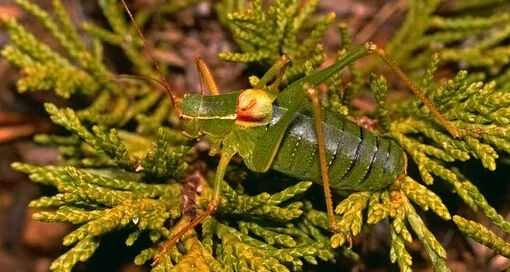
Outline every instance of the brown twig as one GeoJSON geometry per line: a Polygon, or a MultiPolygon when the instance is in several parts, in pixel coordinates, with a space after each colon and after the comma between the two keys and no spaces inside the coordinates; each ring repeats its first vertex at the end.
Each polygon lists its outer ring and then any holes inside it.
{"type": "Polygon", "coordinates": [[[48,130],[52,126],[48,123],[46,124],[42,124],[38,125],[28,124],[16,126],[0,127],[0,144],[6,143],[24,137],[30,136],[34,134],[44,132],[48,130]]]}
{"type": "Polygon", "coordinates": [[[51,128],[51,124],[48,120],[40,118],[25,115],[17,113],[12,113],[0,112],[0,144],[9,142],[24,137],[30,136],[37,133],[48,132],[51,128]]]}

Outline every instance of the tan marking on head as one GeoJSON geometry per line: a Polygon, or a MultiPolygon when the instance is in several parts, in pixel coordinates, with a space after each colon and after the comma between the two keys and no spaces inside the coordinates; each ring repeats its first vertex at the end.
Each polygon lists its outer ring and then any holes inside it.
{"type": "Polygon", "coordinates": [[[272,116],[272,101],[265,91],[260,89],[247,89],[242,92],[239,96],[237,101],[236,116],[236,120],[241,124],[253,123],[257,124],[263,122],[267,122],[271,120],[272,116]]]}

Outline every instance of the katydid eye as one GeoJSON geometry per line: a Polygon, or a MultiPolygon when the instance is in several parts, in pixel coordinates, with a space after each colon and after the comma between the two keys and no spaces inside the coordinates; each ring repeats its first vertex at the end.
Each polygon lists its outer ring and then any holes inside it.
{"type": "Polygon", "coordinates": [[[247,89],[242,92],[239,96],[237,102],[236,116],[237,116],[236,120],[240,121],[249,122],[262,122],[269,121],[272,116],[272,101],[269,97],[264,90],[258,89],[247,89]]]}

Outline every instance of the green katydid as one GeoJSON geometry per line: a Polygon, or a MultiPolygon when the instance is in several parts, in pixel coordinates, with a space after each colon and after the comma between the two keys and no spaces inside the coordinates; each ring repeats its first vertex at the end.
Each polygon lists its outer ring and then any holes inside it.
{"type": "MultiPolygon", "coordinates": [[[[220,199],[221,185],[228,165],[232,157],[238,154],[251,171],[264,172],[273,169],[302,180],[310,180],[323,185],[324,189],[329,222],[332,230],[336,231],[331,194],[331,189],[356,191],[367,190],[378,190],[389,186],[406,172],[406,156],[403,150],[394,140],[377,135],[357,125],[343,116],[326,110],[322,111],[315,88],[350,64],[364,56],[375,53],[398,75],[427,107],[439,123],[454,137],[461,137],[459,131],[448,122],[418,88],[383,51],[370,42],[348,53],[331,66],[295,81],[278,93],[278,88],[290,59],[283,55],[259,81],[255,88],[221,94],[206,64],[198,57],[197,64],[201,77],[201,81],[206,83],[212,95],[196,94],[188,94],[181,98],[175,94],[160,71],[159,65],[150,49],[148,51],[160,75],[161,83],[168,92],[179,115],[183,131],[187,136],[198,139],[206,137],[211,144],[211,153],[221,155],[214,179],[212,196],[207,209],[165,243],[155,259],[156,264],[171,246],[175,244],[182,235],[199,224],[216,210],[220,199]],[[308,92],[312,103],[305,99],[308,92]]],[[[125,2],[122,1],[142,40],[144,38],[125,2]]]]}

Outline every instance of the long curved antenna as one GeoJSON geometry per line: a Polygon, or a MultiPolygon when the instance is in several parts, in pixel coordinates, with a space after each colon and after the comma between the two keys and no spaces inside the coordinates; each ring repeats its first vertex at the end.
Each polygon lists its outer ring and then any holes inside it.
{"type": "Polygon", "coordinates": [[[143,43],[144,49],[147,50],[152,60],[155,67],[159,74],[161,81],[161,83],[166,90],[170,97],[172,102],[173,107],[176,107],[180,100],[181,99],[177,96],[176,96],[170,85],[164,76],[159,63],[156,59],[156,58],[153,52],[150,48],[146,46],[146,41],[144,36],[137,24],[132,13],[126,3],[125,0],[121,0],[121,1],[133,24],[141,39],[143,43]]]}
{"type": "Polygon", "coordinates": [[[161,85],[164,86],[164,85],[161,80],[158,79],[153,77],[133,75],[127,74],[120,74],[118,76],[121,80],[122,78],[127,79],[135,79],[142,80],[147,82],[151,82],[151,81],[161,85]]]}

